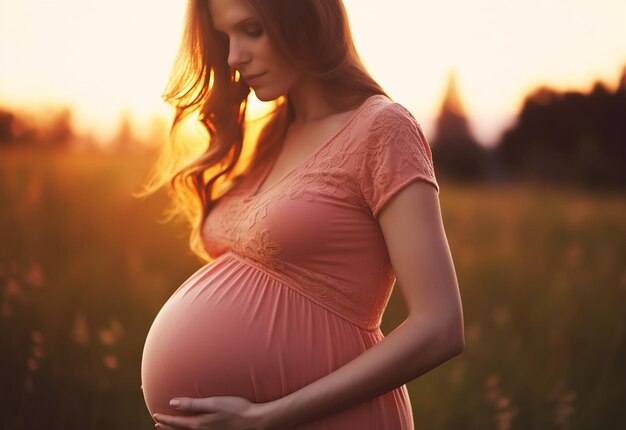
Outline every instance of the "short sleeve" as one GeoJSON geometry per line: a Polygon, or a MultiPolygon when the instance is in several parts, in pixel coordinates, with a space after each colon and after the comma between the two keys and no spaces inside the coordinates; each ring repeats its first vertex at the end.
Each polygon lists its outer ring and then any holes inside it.
{"type": "Polygon", "coordinates": [[[373,216],[377,219],[379,213],[386,203],[397,193],[409,184],[417,180],[425,181],[433,185],[439,194],[439,186],[435,176],[431,150],[426,138],[419,124],[410,112],[399,103],[393,102],[384,107],[375,115],[365,136],[359,147],[357,162],[357,180],[364,203],[371,209],[373,216]]]}

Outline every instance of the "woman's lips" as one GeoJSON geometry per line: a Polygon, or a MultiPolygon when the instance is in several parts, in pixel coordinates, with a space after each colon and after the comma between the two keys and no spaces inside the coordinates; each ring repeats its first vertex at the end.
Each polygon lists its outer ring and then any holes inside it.
{"type": "Polygon", "coordinates": [[[252,85],[253,85],[258,82],[259,78],[261,78],[267,73],[260,73],[262,74],[258,74],[246,76],[243,78],[247,84],[252,85]]]}

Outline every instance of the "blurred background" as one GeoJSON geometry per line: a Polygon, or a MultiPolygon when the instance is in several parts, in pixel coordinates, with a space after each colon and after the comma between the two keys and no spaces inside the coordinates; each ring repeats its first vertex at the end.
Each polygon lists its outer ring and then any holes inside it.
{"type": "MultiPolygon", "coordinates": [[[[466,347],[464,353],[408,384],[417,429],[626,429],[623,407],[626,397],[626,1],[620,0],[441,1],[437,2],[345,0],[358,50],[371,73],[395,100],[409,108],[421,124],[432,147],[444,221],[464,304],[466,347]]],[[[141,200],[130,194],[141,190],[168,130],[172,112],[160,99],[180,39],[185,2],[42,0],[0,1],[0,429],[153,429],[140,388],[140,365],[143,343],[156,313],[178,286],[202,264],[187,248],[187,227],[160,222],[169,197],[163,192],[141,200]]],[[[383,333],[391,332],[407,315],[398,292],[394,292],[383,322],[383,333]]],[[[189,141],[201,150],[201,135],[190,125],[189,141]]],[[[251,116],[263,114],[264,104],[252,99],[251,116]]]]}

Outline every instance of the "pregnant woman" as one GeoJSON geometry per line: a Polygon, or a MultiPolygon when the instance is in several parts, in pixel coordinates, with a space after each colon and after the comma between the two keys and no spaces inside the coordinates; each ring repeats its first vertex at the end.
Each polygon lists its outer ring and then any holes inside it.
{"type": "MultiPolygon", "coordinates": [[[[157,315],[147,335],[142,358],[142,389],[147,407],[159,429],[322,429],[335,430],[414,429],[407,383],[464,351],[463,316],[458,284],[440,213],[439,192],[429,145],[418,122],[406,108],[392,100],[367,72],[354,47],[342,0],[190,0],[181,49],[165,97],[177,109],[173,129],[191,113],[197,113],[209,139],[206,149],[196,160],[181,159],[180,142],[172,138],[162,152],[151,190],[169,185],[174,192],[174,209],[191,221],[190,248],[206,262],[173,293],[157,315]],[[408,318],[385,338],[379,326],[395,282],[407,304],[408,318]],[[252,134],[246,114],[251,90],[259,100],[274,104],[260,133],[252,134]]],[[[408,73],[417,78],[420,71],[411,69],[408,73]]]]}

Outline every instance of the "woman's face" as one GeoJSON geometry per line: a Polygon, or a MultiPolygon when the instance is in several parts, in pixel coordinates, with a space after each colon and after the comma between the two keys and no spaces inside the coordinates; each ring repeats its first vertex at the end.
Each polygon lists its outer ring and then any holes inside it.
{"type": "Polygon", "coordinates": [[[229,46],[228,63],[230,67],[238,70],[242,78],[254,91],[258,99],[262,101],[270,101],[288,93],[291,88],[300,80],[300,73],[286,62],[282,56],[272,45],[263,27],[254,10],[246,0],[207,0],[215,29],[228,40],[229,46]],[[257,75],[262,75],[257,78],[252,78],[257,75]]]}

